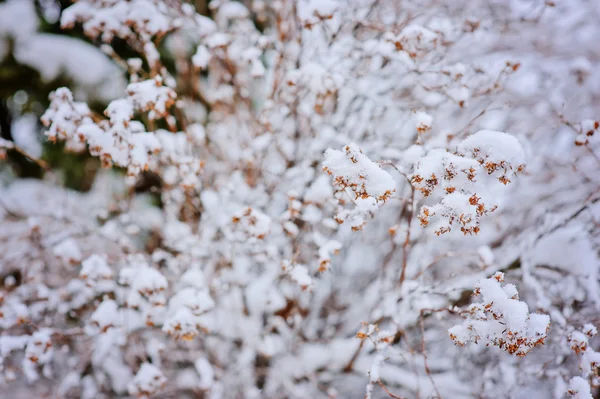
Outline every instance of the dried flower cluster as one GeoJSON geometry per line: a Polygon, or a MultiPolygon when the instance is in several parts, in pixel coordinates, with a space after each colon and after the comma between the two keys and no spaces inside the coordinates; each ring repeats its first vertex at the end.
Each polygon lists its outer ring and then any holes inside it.
{"type": "Polygon", "coordinates": [[[354,204],[353,209],[340,212],[335,217],[336,221],[341,224],[346,220],[351,220],[352,229],[356,231],[362,229],[368,217],[373,215],[376,210],[392,196],[396,185],[392,176],[363,154],[361,150],[353,142],[344,147],[343,152],[331,149],[326,150],[322,168],[333,177],[333,184],[336,188],[339,202],[343,206],[348,201],[354,204]]]}
{"type": "Polygon", "coordinates": [[[493,177],[505,185],[511,181],[508,177],[523,171],[525,163],[524,151],[516,138],[503,132],[484,131],[482,130],[463,140],[458,146],[457,152],[453,154],[441,149],[432,150],[420,161],[411,178],[412,185],[426,197],[431,196],[441,198],[435,206],[422,206],[419,217],[422,226],[429,226],[431,216],[438,215],[445,219],[436,224],[434,232],[438,235],[451,231],[453,225],[458,225],[464,234],[477,234],[480,230],[480,218],[496,209],[497,205],[490,203],[493,199],[488,193],[488,176],[493,177]]]}
{"type": "Polygon", "coordinates": [[[546,315],[529,312],[527,304],[519,300],[518,293],[515,286],[511,284],[504,284],[504,273],[499,272],[488,279],[482,280],[475,289],[474,296],[481,295],[483,302],[470,305],[467,311],[466,319],[463,324],[452,327],[449,331],[451,339],[458,345],[462,346],[469,342],[482,343],[488,346],[496,346],[512,355],[524,356],[537,346],[543,344],[550,328],[550,318],[546,315]]]}

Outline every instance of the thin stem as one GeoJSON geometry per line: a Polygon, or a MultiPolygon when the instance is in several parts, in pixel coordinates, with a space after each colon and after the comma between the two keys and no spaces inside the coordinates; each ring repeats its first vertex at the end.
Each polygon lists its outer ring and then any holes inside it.
{"type": "Polygon", "coordinates": [[[411,187],[411,199],[408,205],[410,207],[409,211],[410,213],[407,219],[407,230],[405,240],[403,244],[403,251],[402,268],[399,283],[400,288],[405,280],[406,275],[406,271],[408,263],[408,259],[409,249],[411,234],[411,229],[412,221],[414,217],[414,198],[415,190],[411,187]]]}
{"type": "Polygon", "coordinates": [[[390,392],[380,379],[377,382],[384,391],[391,397],[395,399],[406,399],[406,398],[398,396],[390,392]]]}
{"type": "Polygon", "coordinates": [[[46,171],[50,171],[51,169],[50,165],[47,162],[32,155],[23,149],[15,145],[9,149],[14,151],[24,156],[33,162],[46,171]]]}

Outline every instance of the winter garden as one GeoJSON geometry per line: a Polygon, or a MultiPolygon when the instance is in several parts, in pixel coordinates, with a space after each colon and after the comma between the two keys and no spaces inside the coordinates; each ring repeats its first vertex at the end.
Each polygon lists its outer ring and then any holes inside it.
{"type": "Polygon", "coordinates": [[[434,398],[588,399],[600,397],[600,126],[600,1],[594,0],[0,0],[0,398],[128,398],[418,399],[434,398]]]}

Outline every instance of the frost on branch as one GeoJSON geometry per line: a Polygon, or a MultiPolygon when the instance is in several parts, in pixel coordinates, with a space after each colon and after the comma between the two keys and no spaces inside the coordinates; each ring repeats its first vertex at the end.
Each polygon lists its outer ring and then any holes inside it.
{"type": "Polygon", "coordinates": [[[460,347],[470,342],[477,344],[482,343],[488,346],[496,346],[512,355],[524,356],[538,345],[543,344],[550,327],[550,318],[546,315],[529,312],[527,304],[518,300],[518,293],[515,286],[511,284],[501,285],[504,281],[504,274],[499,272],[490,278],[482,280],[476,288],[473,295],[482,297],[483,302],[470,305],[466,313],[466,319],[461,325],[457,325],[449,329],[450,338],[460,347]]]}
{"type": "Polygon", "coordinates": [[[411,178],[412,186],[426,197],[436,197],[440,201],[433,206],[423,205],[419,214],[421,225],[428,226],[432,216],[437,215],[443,218],[435,226],[435,233],[439,235],[451,231],[453,226],[458,225],[464,234],[477,234],[480,229],[480,218],[498,208],[493,197],[489,195],[487,186],[492,178],[505,185],[511,182],[512,176],[523,171],[525,163],[524,150],[516,138],[506,133],[483,130],[468,137],[459,144],[456,153],[451,153],[442,149],[432,150],[419,161],[411,178]]]}
{"type": "Polygon", "coordinates": [[[344,147],[342,151],[328,149],[325,153],[325,159],[322,164],[325,171],[333,177],[333,185],[337,188],[338,198],[341,205],[345,204],[345,199],[341,196],[345,193],[355,206],[350,210],[344,210],[336,215],[336,220],[340,223],[349,220],[353,230],[360,230],[366,223],[367,218],[372,217],[378,208],[386,202],[395,191],[396,184],[392,176],[365,155],[356,144],[350,143],[344,147]]]}
{"type": "Polygon", "coordinates": [[[167,380],[159,368],[149,363],[143,363],[132,381],[128,387],[128,392],[133,395],[139,398],[147,398],[156,394],[163,389],[166,384],[167,380]]]}

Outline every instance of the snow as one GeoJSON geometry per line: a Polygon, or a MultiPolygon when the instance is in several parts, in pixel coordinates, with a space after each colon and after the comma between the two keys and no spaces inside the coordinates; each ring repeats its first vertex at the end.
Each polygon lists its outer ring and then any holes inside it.
{"type": "Polygon", "coordinates": [[[199,385],[200,389],[209,389],[213,385],[214,375],[214,370],[212,366],[206,358],[202,357],[196,360],[194,364],[195,368],[197,372],[200,376],[200,383],[199,385]]]}
{"type": "Polygon", "coordinates": [[[99,328],[101,332],[105,332],[111,328],[120,326],[120,319],[118,305],[114,300],[108,299],[105,298],[98,306],[92,315],[90,319],[91,323],[99,328]]]}
{"type": "MultiPolygon", "coordinates": [[[[37,370],[39,366],[43,366],[51,362],[54,352],[52,342],[52,330],[48,329],[40,329],[32,334],[27,343],[25,349],[25,355],[23,361],[23,369],[29,384],[39,379],[39,374],[37,370]]],[[[44,376],[48,377],[48,369],[44,368],[44,376]]]]}
{"type": "Polygon", "coordinates": [[[145,260],[139,256],[131,256],[128,261],[129,266],[120,270],[119,279],[119,283],[125,285],[130,286],[132,291],[137,293],[147,298],[152,303],[163,306],[165,301],[163,292],[168,286],[168,281],[159,271],[149,266],[145,260]]]}
{"type": "Polygon", "coordinates": [[[150,37],[168,31],[170,27],[170,22],[165,13],[164,7],[159,7],[153,0],[133,0],[129,2],[115,2],[104,4],[87,0],[83,0],[70,7],[63,12],[61,18],[61,27],[66,28],[72,27],[77,22],[83,23],[84,32],[93,39],[100,35],[103,41],[110,42],[114,36],[124,38],[128,36],[131,28],[135,30],[141,35],[150,37]]]}
{"type": "Polygon", "coordinates": [[[420,111],[415,114],[416,129],[418,133],[422,134],[427,132],[431,129],[433,121],[433,117],[430,115],[422,111],[420,111]]]}
{"type": "Polygon", "coordinates": [[[81,85],[98,89],[97,97],[101,99],[108,99],[123,91],[122,73],[114,63],[92,46],[77,39],[49,34],[35,34],[24,43],[16,48],[15,57],[22,64],[27,65],[39,71],[43,80],[48,82],[58,78],[63,73],[70,76],[81,85]]]}
{"type": "MultiPolygon", "coordinates": [[[[38,137],[38,118],[33,114],[27,114],[13,121],[11,129],[12,136],[15,144],[20,148],[24,150],[29,154],[37,158],[41,157],[43,149],[38,137]]],[[[2,143],[0,140],[0,147],[2,147],[2,143]]]]}
{"type": "Polygon", "coordinates": [[[569,382],[568,392],[571,397],[575,399],[592,399],[593,397],[591,393],[589,383],[584,378],[577,376],[572,378],[569,382]]]}
{"type": "Polygon", "coordinates": [[[197,290],[193,288],[184,288],[176,293],[171,299],[169,305],[175,308],[183,306],[190,308],[194,314],[201,314],[213,308],[215,304],[208,292],[201,290],[197,290]]]}
{"type": "Polygon", "coordinates": [[[194,315],[191,309],[187,307],[180,307],[173,315],[166,320],[162,328],[163,331],[176,339],[192,340],[200,331],[199,326],[200,321],[198,316],[194,315]]]}
{"type": "Polygon", "coordinates": [[[507,133],[485,130],[481,130],[462,141],[458,147],[459,152],[465,154],[472,154],[473,158],[486,162],[491,162],[499,164],[506,161],[512,168],[516,169],[521,165],[526,163],[524,150],[517,138],[507,133]]]}
{"type": "Polygon", "coordinates": [[[587,335],[590,337],[592,337],[598,334],[597,328],[592,324],[590,323],[586,323],[583,327],[582,331],[587,335]]]}
{"type": "Polygon", "coordinates": [[[256,209],[248,207],[239,210],[232,215],[231,221],[233,237],[237,240],[244,241],[248,239],[258,240],[262,240],[269,234],[271,226],[271,219],[264,213],[256,209]]]}
{"type": "Polygon", "coordinates": [[[230,40],[230,39],[226,34],[220,33],[213,33],[205,39],[205,43],[208,48],[212,49],[220,47],[224,47],[228,45],[230,40]]]}
{"type": "Polygon", "coordinates": [[[307,290],[311,288],[313,282],[307,267],[303,265],[294,265],[289,273],[292,280],[296,282],[303,290],[307,290]]]}
{"type": "Polygon", "coordinates": [[[422,57],[426,54],[434,49],[438,43],[439,39],[436,33],[422,26],[414,24],[410,24],[401,31],[397,40],[401,43],[403,51],[407,52],[412,58],[422,57]]]}
{"type": "Polygon", "coordinates": [[[518,300],[518,294],[515,286],[509,284],[502,286],[501,284],[504,280],[504,274],[499,272],[490,278],[481,280],[476,288],[476,294],[481,295],[483,302],[471,305],[466,320],[463,324],[454,326],[448,330],[451,338],[458,345],[462,346],[469,342],[479,343],[480,341],[487,346],[497,346],[501,349],[517,356],[524,356],[539,344],[543,344],[544,340],[547,336],[550,326],[550,319],[548,315],[534,313],[530,313],[526,303],[518,300]]]}
{"type": "Polygon", "coordinates": [[[2,364],[3,359],[7,358],[11,352],[24,349],[28,342],[30,338],[27,336],[16,336],[4,335],[0,337],[0,364],[2,364]]]}
{"type": "Polygon", "coordinates": [[[63,259],[68,263],[75,264],[82,260],[82,255],[76,241],[70,238],[69,238],[62,241],[54,247],[53,251],[56,256],[63,259]]]}
{"type": "Polygon", "coordinates": [[[217,15],[216,19],[221,26],[225,25],[229,20],[238,19],[242,19],[246,18],[250,15],[249,11],[241,2],[233,1],[229,1],[221,4],[218,8],[217,15]]]}
{"type": "Polygon", "coordinates": [[[325,159],[322,164],[325,170],[334,177],[334,184],[341,189],[348,187],[353,191],[357,198],[373,197],[378,201],[384,201],[389,198],[395,190],[396,185],[392,176],[362,153],[359,147],[354,143],[350,143],[343,148],[343,151],[328,149],[325,153],[325,159]]]}
{"type": "Polygon", "coordinates": [[[176,96],[175,92],[171,88],[164,86],[161,77],[136,83],[132,83],[127,86],[128,99],[135,108],[144,112],[152,111],[149,116],[152,120],[166,115],[167,108],[172,104],[176,96]]]}
{"type": "Polygon", "coordinates": [[[299,9],[298,14],[303,23],[310,26],[317,23],[321,20],[325,20],[330,19],[340,6],[336,0],[307,0],[299,3],[299,9]]]}
{"type": "Polygon", "coordinates": [[[128,386],[128,392],[132,395],[143,398],[147,398],[159,392],[165,385],[167,381],[166,378],[157,367],[149,363],[143,363],[132,381],[128,386]]]}
{"type": "Polygon", "coordinates": [[[323,271],[328,269],[331,263],[331,256],[339,254],[342,247],[341,243],[335,240],[331,240],[320,246],[318,253],[319,255],[319,271],[323,271]]]}
{"type": "MultiPolygon", "coordinates": [[[[36,32],[39,24],[39,20],[32,0],[11,0],[0,5],[0,49],[6,37],[10,37],[16,40],[14,55],[15,59],[20,63],[35,69],[39,72],[43,81],[48,82],[58,78],[63,74],[68,75],[76,84],[92,93],[91,97],[106,100],[113,98],[123,91],[124,85],[123,73],[113,62],[93,46],[80,40],[61,35],[56,35],[36,32]]],[[[0,50],[0,58],[4,58],[4,52],[0,50]]]]}
{"type": "Polygon", "coordinates": [[[46,112],[42,115],[41,120],[44,125],[48,130],[44,133],[51,140],[65,140],[74,137],[77,128],[82,124],[90,121],[89,116],[91,112],[85,103],[77,102],[73,102],[73,96],[70,90],[66,88],[59,88],[50,96],[51,102],[50,106],[46,112]]]}
{"type": "Polygon", "coordinates": [[[9,36],[16,39],[26,38],[34,33],[37,29],[39,23],[33,2],[26,0],[9,0],[0,5],[0,36],[4,37],[9,36]]]}
{"type": "Polygon", "coordinates": [[[10,149],[14,148],[15,145],[14,142],[7,140],[3,138],[0,138],[0,148],[6,149],[10,149]]]}
{"type": "Polygon", "coordinates": [[[201,2],[146,0],[80,0],[63,8],[61,36],[38,32],[57,18],[56,3],[12,0],[0,4],[0,53],[39,70],[43,84],[58,77],[69,86],[56,89],[42,118],[44,149],[38,144],[36,119],[48,88],[18,87],[6,94],[14,141],[0,140],[0,157],[10,161],[0,169],[0,383],[8,395],[19,397],[29,379],[26,396],[45,396],[48,381],[60,381],[56,393],[89,399],[106,396],[154,397],[180,395],[257,398],[391,397],[525,397],[533,399],[588,395],[597,383],[596,316],[600,302],[598,282],[598,103],[600,88],[594,2],[508,2],[492,9],[481,1],[426,0],[422,2],[307,0],[293,2],[213,0],[205,9],[201,2]],[[23,179],[12,146],[54,164],[41,180],[23,179]],[[89,193],[61,189],[83,175],[89,193]],[[61,148],[78,155],[54,157],[61,148]]]}
{"type": "Polygon", "coordinates": [[[81,279],[89,281],[90,283],[94,283],[99,280],[111,280],[114,274],[112,270],[109,266],[105,258],[99,255],[95,254],[89,257],[82,262],[82,267],[80,273],[80,277],[81,279]]]}
{"type": "Polygon", "coordinates": [[[588,119],[581,121],[581,132],[587,136],[591,136],[599,130],[600,130],[600,123],[597,121],[589,119],[588,119]]]}
{"type": "Polygon", "coordinates": [[[203,69],[207,68],[211,58],[211,54],[205,45],[198,45],[196,52],[192,58],[192,62],[196,68],[203,69]]]}
{"type": "Polygon", "coordinates": [[[498,206],[489,195],[489,188],[492,183],[484,176],[491,175],[504,185],[510,183],[512,176],[522,172],[525,165],[525,154],[522,146],[516,138],[503,132],[481,130],[461,141],[455,155],[442,148],[433,149],[420,159],[411,177],[411,184],[426,197],[430,196],[438,198],[438,203],[432,206],[422,205],[419,217],[422,226],[430,226],[430,217],[435,216],[445,218],[445,221],[440,219],[433,225],[435,234],[440,235],[452,231],[452,227],[457,223],[464,234],[479,234],[482,217],[496,210],[498,206]]]}

